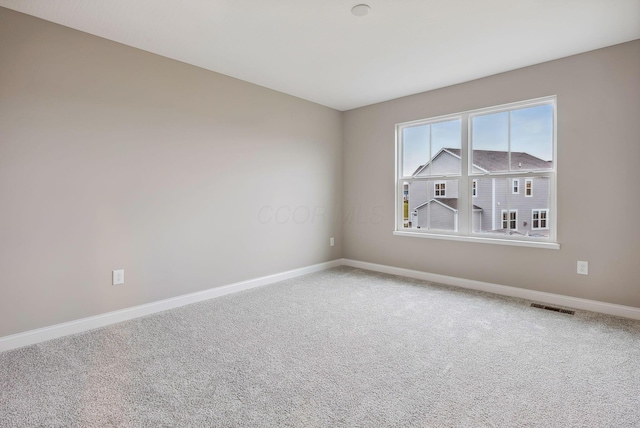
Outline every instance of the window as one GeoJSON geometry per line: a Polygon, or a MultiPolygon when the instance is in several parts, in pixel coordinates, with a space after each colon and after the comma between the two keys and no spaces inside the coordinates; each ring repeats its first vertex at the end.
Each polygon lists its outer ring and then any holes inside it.
{"type": "Polygon", "coordinates": [[[516,230],[517,228],[517,210],[512,210],[509,212],[509,216],[507,216],[507,212],[506,210],[502,210],[502,229],[508,230],[506,229],[516,230]]]}
{"type": "Polygon", "coordinates": [[[404,194],[409,218],[397,226],[398,230],[412,230],[418,232],[441,233],[454,233],[458,231],[458,202],[459,178],[462,173],[462,166],[460,157],[462,136],[462,124],[459,117],[452,116],[442,119],[422,121],[398,129],[402,141],[399,156],[399,178],[404,194]]]}
{"type": "Polygon", "coordinates": [[[533,209],[532,212],[532,229],[548,229],[548,215],[549,209],[533,209]]]}
{"type": "Polygon", "coordinates": [[[398,124],[396,128],[397,166],[397,208],[395,234],[400,235],[553,248],[557,248],[555,227],[556,191],[555,131],[556,103],[555,96],[398,124]]]}

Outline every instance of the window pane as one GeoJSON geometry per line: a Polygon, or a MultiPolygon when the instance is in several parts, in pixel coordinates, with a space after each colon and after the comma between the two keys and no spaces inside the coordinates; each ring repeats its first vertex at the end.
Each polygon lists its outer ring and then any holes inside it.
{"type": "Polygon", "coordinates": [[[511,150],[511,170],[516,171],[520,169],[535,170],[545,170],[553,167],[553,107],[549,104],[520,109],[511,111],[510,118],[511,134],[510,138],[511,150]]]}
{"type": "Polygon", "coordinates": [[[526,170],[536,171],[549,169],[553,168],[553,106],[549,104],[539,106],[517,109],[511,111],[475,116],[472,120],[473,172],[500,172],[526,170]]]}
{"type": "Polygon", "coordinates": [[[535,191],[531,197],[527,197],[523,191],[518,194],[512,194],[510,185],[513,181],[509,178],[484,178],[477,179],[478,196],[472,199],[473,216],[472,229],[473,233],[486,234],[506,234],[514,236],[549,237],[549,191],[550,181],[548,177],[534,177],[529,179],[535,191]]]}
{"type": "Polygon", "coordinates": [[[523,204],[530,206],[533,209],[539,211],[539,224],[537,225],[538,229],[533,229],[534,225],[531,225],[527,227],[528,236],[541,238],[540,237],[548,238],[550,235],[550,225],[548,221],[550,204],[550,181],[549,177],[535,177],[531,179],[533,191],[532,196],[523,198],[523,204]]]}
{"type": "Polygon", "coordinates": [[[472,159],[473,167],[472,172],[476,173],[483,172],[501,172],[508,171],[508,136],[509,112],[501,112],[472,117],[472,144],[473,148],[472,159]]]}
{"type": "Polygon", "coordinates": [[[461,163],[460,159],[461,139],[461,119],[456,119],[432,124],[432,153],[434,157],[431,163],[431,175],[461,174],[461,163]]]}
{"type": "Polygon", "coordinates": [[[457,197],[458,181],[454,179],[443,181],[410,181],[406,187],[407,191],[406,201],[406,215],[403,223],[405,228],[449,231],[453,231],[457,230],[458,219],[457,217],[458,201],[457,197]],[[445,192],[445,196],[441,196],[437,193],[445,192]]]}
{"type": "Polygon", "coordinates": [[[415,176],[461,174],[461,163],[460,159],[461,143],[461,119],[447,121],[424,125],[418,125],[404,128],[402,132],[403,156],[402,173],[404,177],[415,176]]]}
{"type": "Polygon", "coordinates": [[[430,125],[422,125],[403,128],[402,133],[403,161],[402,168],[402,176],[412,176],[420,167],[425,165],[430,156],[429,147],[430,149],[430,125]]]}
{"type": "Polygon", "coordinates": [[[508,214],[511,192],[511,186],[512,180],[508,178],[479,178],[477,181],[477,197],[472,199],[472,231],[475,233],[504,235],[509,225],[509,218],[508,214]]]}

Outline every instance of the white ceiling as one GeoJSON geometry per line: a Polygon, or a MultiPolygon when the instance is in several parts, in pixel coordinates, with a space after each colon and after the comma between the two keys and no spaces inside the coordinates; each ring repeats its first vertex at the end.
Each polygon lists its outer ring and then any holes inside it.
{"type": "Polygon", "coordinates": [[[141,49],[270,88],[340,110],[345,110],[463,82],[522,67],[640,38],[640,0],[161,0],[0,0],[2,6],[141,49]],[[368,3],[372,9],[366,17],[355,17],[349,10],[358,3],[368,3]]]}

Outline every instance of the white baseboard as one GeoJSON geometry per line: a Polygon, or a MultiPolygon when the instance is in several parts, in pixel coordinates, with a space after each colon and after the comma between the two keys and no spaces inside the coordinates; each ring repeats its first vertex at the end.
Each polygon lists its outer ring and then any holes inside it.
{"type": "Polygon", "coordinates": [[[280,273],[244,281],[146,304],[37,329],[0,338],[0,352],[34,344],[68,335],[82,332],[166,310],[222,296],[276,282],[344,265],[357,268],[412,278],[477,290],[550,304],[640,320],[640,308],[626,306],[519,288],[395,267],[347,259],[338,259],[332,261],[313,265],[280,273]]]}
{"type": "Polygon", "coordinates": [[[507,296],[521,298],[538,302],[595,312],[611,315],[640,320],[640,308],[614,304],[544,292],[472,280],[449,276],[430,273],[347,259],[342,259],[342,265],[390,274],[445,284],[507,296]]]}
{"type": "Polygon", "coordinates": [[[38,343],[68,335],[82,332],[162,311],[210,299],[296,277],[307,274],[336,267],[342,265],[342,260],[338,259],[328,262],[313,265],[276,274],[270,275],[180,296],[98,315],[37,329],[0,338],[0,352],[38,343]]]}

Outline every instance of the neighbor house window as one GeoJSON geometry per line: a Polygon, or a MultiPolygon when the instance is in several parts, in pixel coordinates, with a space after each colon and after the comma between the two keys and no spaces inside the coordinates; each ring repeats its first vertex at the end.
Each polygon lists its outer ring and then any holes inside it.
{"type": "Polygon", "coordinates": [[[555,223],[556,213],[556,147],[555,132],[556,100],[555,96],[397,124],[397,211],[396,234],[402,235],[557,248],[555,223]]]}
{"type": "Polygon", "coordinates": [[[548,209],[533,209],[532,212],[532,229],[548,229],[548,209]]]}
{"type": "Polygon", "coordinates": [[[502,229],[507,229],[516,230],[517,228],[517,210],[511,210],[508,215],[506,210],[502,210],[502,229]]]}

